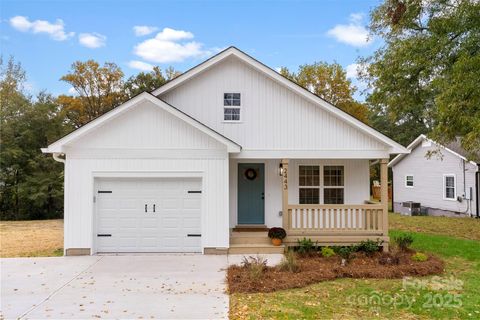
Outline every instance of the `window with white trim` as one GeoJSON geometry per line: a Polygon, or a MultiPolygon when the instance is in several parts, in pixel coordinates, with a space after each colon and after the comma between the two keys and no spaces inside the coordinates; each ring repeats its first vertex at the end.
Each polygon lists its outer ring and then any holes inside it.
{"type": "Polygon", "coordinates": [[[323,175],[324,173],[324,204],[344,204],[344,166],[324,166],[323,175]]]}
{"type": "Polygon", "coordinates": [[[224,93],[224,121],[240,121],[241,94],[239,93],[224,93]]]}
{"type": "Polygon", "coordinates": [[[414,176],[412,175],[406,175],[405,178],[405,187],[412,188],[414,187],[414,176]]]}
{"type": "Polygon", "coordinates": [[[444,184],[443,182],[444,190],[444,199],[451,200],[455,200],[456,198],[456,178],[454,174],[446,174],[443,176],[444,180],[444,184]]]}
{"type": "Polygon", "coordinates": [[[317,165],[299,165],[299,204],[320,204],[320,167],[317,165]]]}

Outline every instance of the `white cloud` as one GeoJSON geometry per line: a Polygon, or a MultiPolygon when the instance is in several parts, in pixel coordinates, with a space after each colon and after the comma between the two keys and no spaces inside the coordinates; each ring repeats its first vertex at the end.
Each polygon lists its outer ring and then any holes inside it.
{"type": "Polygon", "coordinates": [[[195,58],[208,56],[217,51],[217,49],[213,49],[207,50],[203,48],[203,44],[193,41],[184,42],[183,40],[193,39],[194,35],[190,32],[181,30],[176,30],[169,28],[165,28],[155,36],[155,37],[144,41],[135,46],[134,51],[136,55],[150,62],[161,63],[176,62],[180,62],[190,58],[195,58]]]}
{"type": "Polygon", "coordinates": [[[77,95],[77,92],[75,88],[71,87],[68,89],[68,93],[71,95],[77,95]]]}
{"type": "Polygon", "coordinates": [[[149,26],[134,26],[133,29],[136,36],[143,36],[148,35],[158,30],[158,28],[157,27],[149,26]]]}
{"type": "Polygon", "coordinates": [[[282,68],[283,67],[275,67],[275,70],[278,72],[276,73],[280,73],[282,68]]]}
{"type": "Polygon", "coordinates": [[[96,33],[82,33],[80,34],[79,35],[79,43],[84,46],[90,48],[97,48],[105,46],[106,38],[107,40],[106,36],[96,33]]]}
{"type": "Polygon", "coordinates": [[[371,41],[368,37],[368,30],[361,24],[363,20],[363,14],[357,13],[351,14],[349,19],[351,23],[344,25],[340,24],[327,31],[327,35],[328,35],[334,38],[338,41],[352,46],[361,47],[369,45],[371,41]]]}
{"type": "Polygon", "coordinates": [[[346,67],[346,74],[347,78],[354,79],[356,79],[358,76],[358,70],[359,64],[355,63],[351,64],[346,67]]]}
{"type": "Polygon", "coordinates": [[[149,71],[153,70],[153,65],[148,63],[136,60],[133,60],[127,63],[130,68],[137,69],[143,71],[149,71]]]}
{"type": "Polygon", "coordinates": [[[27,17],[23,16],[15,16],[10,19],[10,25],[17,30],[23,32],[31,32],[35,34],[39,33],[43,33],[47,34],[54,40],[58,41],[62,41],[66,40],[71,37],[76,33],[73,32],[65,32],[64,27],[64,23],[61,19],[57,19],[55,23],[51,23],[47,21],[43,20],[39,20],[31,21],[27,17]]]}

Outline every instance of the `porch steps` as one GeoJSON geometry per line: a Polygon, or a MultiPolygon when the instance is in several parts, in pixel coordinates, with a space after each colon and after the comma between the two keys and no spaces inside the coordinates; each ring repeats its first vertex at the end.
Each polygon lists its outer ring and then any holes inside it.
{"type": "Polygon", "coordinates": [[[231,244],[228,253],[231,254],[283,254],[285,249],[285,245],[278,246],[274,246],[270,244],[231,244]]]}

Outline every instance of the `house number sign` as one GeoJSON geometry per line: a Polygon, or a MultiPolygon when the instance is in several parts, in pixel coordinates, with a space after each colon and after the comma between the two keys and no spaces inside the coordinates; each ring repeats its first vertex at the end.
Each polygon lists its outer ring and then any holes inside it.
{"type": "Polygon", "coordinates": [[[283,190],[288,190],[288,168],[289,167],[285,166],[283,168],[283,179],[282,177],[283,190]]]}

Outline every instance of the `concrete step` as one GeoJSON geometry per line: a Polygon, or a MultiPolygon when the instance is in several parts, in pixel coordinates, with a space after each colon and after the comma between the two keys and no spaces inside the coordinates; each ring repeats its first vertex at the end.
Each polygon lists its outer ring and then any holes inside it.
{"type": "Polygon", "coordinates": [[[278,246],[274,246],[270,244],[231,244],[228,253],[231,254],[280,254],[284,253],[285,249],[285,245],[278,246]]]}
{"type": "Polygon", "coordinates": [[[267,237],[230,237],[230,244],[257,244],[266,245],[271,244],[271,239],[267,237]]]}

